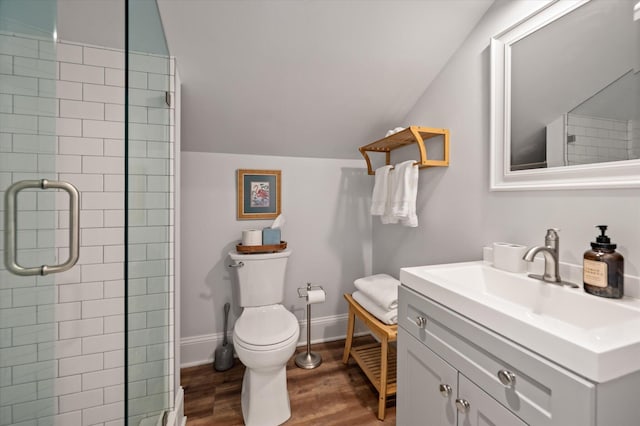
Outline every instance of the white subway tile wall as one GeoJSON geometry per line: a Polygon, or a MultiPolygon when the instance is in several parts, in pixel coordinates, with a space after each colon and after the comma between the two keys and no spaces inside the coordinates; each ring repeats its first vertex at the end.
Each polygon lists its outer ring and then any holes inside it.
{"type": "Polygon", "coordinates": [[[593,117],[569,113],[567,117],[567,135],[575,137],[575,142],[567,142],[567,165],[573,165],[625,160],[632,158],[630,148],[632,139],[629,130],[629,122],[625,121],[593,117]]]}
{"type": "MultiPolygon", "coordinates": [[[[69,271],[55,276],[18,278],[2,269],[0,274],[0,426],[16,424],[95,425],[122,426],[124,422],[125,299],[124,291],[124,52],[67,42],[50,42],[0,33],[0,191],[18,180],[47,178],[71,181],[81,192],[81,246],[79,263],[69,271]]],[[[130,230],[130,310],[129,323],[130,367],[129,400],[131,425],[148,416],[156,417],[173,403],[173,352],[169,349],[173,319],[173,278],[167,276],[173,269],[173,224],[169,210],[173,204],[173,111],[164,107],[165,91],[173,87],[175,65],[165,58],[137,53],[131,57],[130,85],[134,88],[130,113],[132,123],[131,164],[130,224],[136,226],[130,230]]],[[[66,196],[24,190],[19,197],[20,223],[18,243],[20,262],[38,265],[64,261],[68,254],[66,196]]]]}

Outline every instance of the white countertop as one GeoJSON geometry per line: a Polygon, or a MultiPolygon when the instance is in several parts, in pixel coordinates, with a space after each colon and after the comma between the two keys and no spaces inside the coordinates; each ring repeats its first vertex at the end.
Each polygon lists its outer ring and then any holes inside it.
{"type": "Polygon", "coordinates": [[[538,354],[594,382],[602,383],[640,370],[640,301],[629,297],[621,299],[606,299],[587,294],[580,288],[563,287],[530,278],[523,274],[501,271],[482,261],[402,268],[400,274],[402,284],[538,354]]]}

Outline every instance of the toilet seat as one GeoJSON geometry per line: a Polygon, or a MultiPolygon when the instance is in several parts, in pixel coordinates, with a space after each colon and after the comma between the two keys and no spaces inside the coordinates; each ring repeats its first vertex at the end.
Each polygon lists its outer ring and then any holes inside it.
{"type": "Polygon", "coordinates": [[[234,343],[239,344],[247,349],[257,351],[271,351],[290,344],[292,339],[296,339],[299,332],[299,324],[295,316],[281,305],[268,305],[270,306],[252,307],[245,308],[243,312],[236,322],[234,328],[234,343]]]}

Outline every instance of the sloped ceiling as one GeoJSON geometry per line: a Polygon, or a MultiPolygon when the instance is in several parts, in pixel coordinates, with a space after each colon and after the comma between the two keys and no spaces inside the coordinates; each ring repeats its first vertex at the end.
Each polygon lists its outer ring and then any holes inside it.
{"type": "Polygon", "coordinates": [[[271,0],[157,0],[171,54],[176,56],[182,81],[182,149],[188,151],[335,158],[358,158],[357,147],[384,136],[387,129],[406,124],[439,127],[426,117],[419,123],[403,123],[404,117],[494,0],[415,0],[411,1],[367,0],[350,1],[310,0],[281,1],[271,0]]]}
{"type": "MultiPolygon", "coordinates": [[[[71,41],[125,50],[125,5],[123,0],[58,0],[54,3],[57,8],[57,25],[58,39],[66,41],[71,41]]],[[[32,3],[43,4],[42,0],[28,0],[32,3]]],[[[39,9],[35,6],[31,6],[29,10],[34,11],[39,9]]]]}

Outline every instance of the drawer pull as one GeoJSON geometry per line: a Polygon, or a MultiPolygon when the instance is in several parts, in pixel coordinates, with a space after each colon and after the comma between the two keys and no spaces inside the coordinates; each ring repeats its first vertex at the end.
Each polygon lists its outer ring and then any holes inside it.
{"type": "Polygon", "coordinates": [[[468,412],[470,408],[470,404],[467,400],[458,398],[455,402],[458,412],[464,414],[468,412]]]}
{"type": "Polygon", "coordinates": [[[422,327],[426,326],[427,322],[427,320],[425,317],[421,316],[417,316],[415,319],[415,322],[418,327],[422,327]]]}
{"type": "Polygon", "coordinates": [[[507,370],[504,370],[504,369],[499,371],[497,375],[501,383],[506,386],[512,386],[515,382],[516,378],[515,374],[507,370]]]}
{"type": "Polygon", "coordinates": [[[439,386],[439,390],[443,397],[449,397],[452,393],[452,387],[447,384],[440,384],[439,386]]]}

